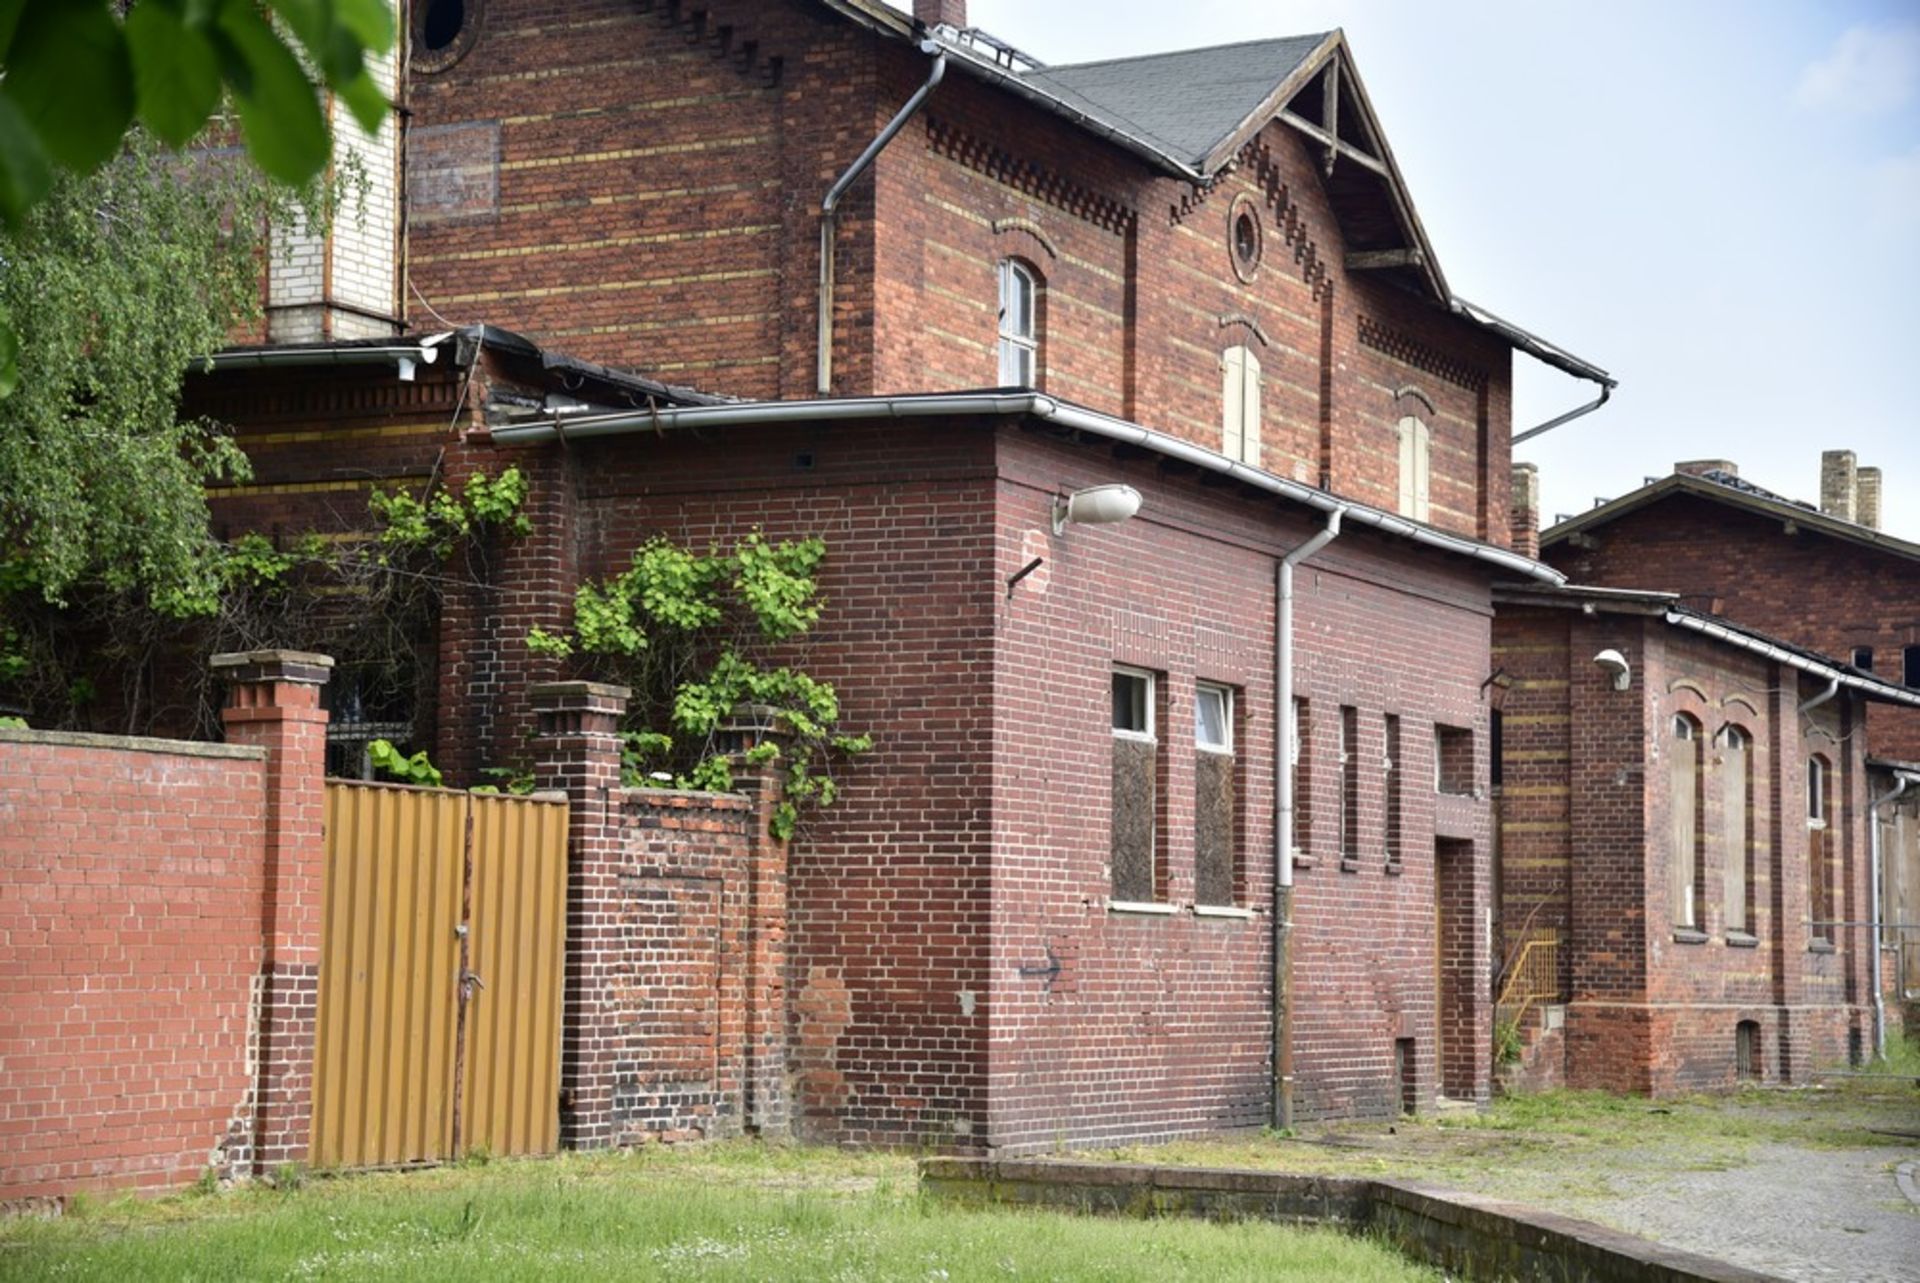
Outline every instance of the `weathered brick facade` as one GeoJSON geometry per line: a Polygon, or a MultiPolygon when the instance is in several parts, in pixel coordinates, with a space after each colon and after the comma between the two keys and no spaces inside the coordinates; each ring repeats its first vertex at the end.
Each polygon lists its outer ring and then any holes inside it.
{"type": "Polygon", "coordinates": [[[1564,1005],[1564,1028],[1528,1052],[1529,1083],[1669,1093],[1733,1085],[1740,1075],[1740,1023],[1753,1025],[1746,1075],[1756,1082],[1805,1082],[1811,1070],[1857,1057],[1870,1026],[1867,934],[1823,923],[1862,921],[1868,895],[1862,695],[1850,690],[1802,712],[1827,684],[1786,665],[1668,624],[1663,602],[1593,599],[1571,589],[1563,595],[1506,593],[1494,622],[1494,659],[1512,681],[1501,712],[1499,919],[1503,956],[1515,956],[1528,936],[1557,939],[1557,994],[1528,1014],[1527,1040],[1543,1034],[1541,1006],[1564,1005]],[[1697,752],[1692,910],[1676,904],[1673,755],[1697,752]],[[1829,811],[1815,846],[1808,817],[1808,761],[1818,755],[1830,774],[1829,811]],[[1630,688],[1618,691],[1593,656],[1616,650],[1631,668],[1630,688]],[[1823,903],[1811,889],[1822,850],[1833,897],[1823,903]],[[1676,716],[1697,728],[1693,743],[1674,738],[1676,716]]]}

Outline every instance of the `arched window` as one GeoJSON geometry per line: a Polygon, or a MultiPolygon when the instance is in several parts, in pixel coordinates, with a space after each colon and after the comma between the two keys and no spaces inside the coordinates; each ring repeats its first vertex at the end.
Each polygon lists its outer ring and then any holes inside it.
{"type": "Polygon", "coordinates": [[[1257,357],[1248,347],[1236,345],[1223,352],[1221,363],[1223,374],[1223,453],[1229,458],[1258,467],[1260,459],[1261,400],[1262,384],[1261,366],[1257,357]]]}
{"type": "Polygon", "coordinates": [[[998,337],[999,385],[1005,387],[1037,387],[1037,300],[1038,288],[1034,274],[1027,266],[1012,258],[1000,263],[998,337]]]}
{"type": "Polygon", "coordinates": [[[1399,514],[1421,521],[1428,521],[1430,512],[1430,431],[1426,422],[1416,415],[1408,414],[1401,418],[1397,426],[1399,441],[1399,487],[1398,508],[1399,514]]]}
{"type": "Polygon", "coordinates": [[[1808,882],[1812,940],[1831,946],[1833,939],[1833,891],[1832,882],[1833,844],[1829,821],[1831,810],[1831,771],[1824,757],[1815,756],[1808,760],[1807,771],[1808,882]]]}
{"type": "Polygon", "coordinates": [[[1701,918],[1697,901],[1700,878],[1699,806],[1701,746],[1698,723],[1683,713],[1672,717],[1670,755],[1670,901],[1673,926],[1696,930],[1701,918]]]}
{"type": "Polygon", "coordinates": [[[1747,933],[1750,929],[1749,898],[1752,881],[1752,847],[1749,803],[1751,782],[1751,737],[1738,726],[1728,725],[1723,732],[1719,767],[1722,799],[1724,930],[1729,933],[1747,933]]]}

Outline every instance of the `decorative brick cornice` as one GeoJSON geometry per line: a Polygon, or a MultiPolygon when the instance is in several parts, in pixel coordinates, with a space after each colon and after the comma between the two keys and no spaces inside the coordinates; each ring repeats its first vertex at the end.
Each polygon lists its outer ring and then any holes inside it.
{"type": "Polygon", "coordinates": [[[1466,389],[1477,392],[1485,388],[1489,380],[1487,372],[1443,353],[1366,315],[1361,315],[1358,324],[1358,336],[1361,343],[1418,369],[1466,389]]]}
{"type": "Polygon", "coordinates": [[[1023,159],[950,121],[930,114],[927,118],[928,147],[931,151],[1093,224],[1120,235],[1137,224],[1137,211],[1068,179],[1057,170],[1023,159]]]}
{"type": "Polygon", "coordinates": [[[1237,156],[1206,182],[1192,185],[1170,209],[1170,222],[1177,226],[1206,204],[1228,177],[1243,166],[1250,167],[1252,179],[1262,193],[1276,230],[1291,254],[1302,279],[1309,286],[1316,301],[1331,293],[1334,281],[1310,235],[1269,145],[1258,137],[1241,149],[1237,156]]]}

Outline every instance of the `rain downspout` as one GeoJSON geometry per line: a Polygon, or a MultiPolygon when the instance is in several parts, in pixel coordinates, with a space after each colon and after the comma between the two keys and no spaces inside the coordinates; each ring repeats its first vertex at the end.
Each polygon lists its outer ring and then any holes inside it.
{"type": "Polygon", "coordinates": [[[864,172],[918,110],[944,77],[948,55],[934,40],[921,41],[920,51],[934,56],[928,77],[852,164],[831,187],[824,198],[821,207],[818,318],[817,390],[822,395],[831,392],[832,368],[834,265],[833,245],[837,205],[847,190],[864,172]]]}
{"type": "Polygon", "coordinates": [[[1882,916],[1881,887],[1883,854],[1876,811],[1897,801],[1906,791],[1914,777],[1897,773],[1893,789],[1879,798],[1870,800],[1867,816],[1870,842],[1870,951],[1876,1057],[1884,1061],[1886,1054],[1886,1016],[1882,985],[1882,916]]]}
{"type": "Polygon", "coordinates": [[[1327,515],[1325,528],[1281,559],[1276,568],[1275,716],[1276,720],[1276,827],[1274,843],[1275,874],[1273,912],[1273,1126],[1283,1132],[1293,1126],[1293,1090],[1291,1020],[1291,906],[1293,883],[1294,778],[1293,655],[1294,569],[1340,535],[1345,507],[1335,507],[1327,515]]]}
{"type": "Polygon", "coordinates": [[[1516,445],[1538,436],[1599,409],[1607,403],[1616,384],[1612,381],[1600,381],[1600,395],[1594,400],[1515,435],[1510,443],[1516,445]]]}
{"type": "Polygon", "coordinates": [[[1834,698],[1840,688],[1840,677],[1832,678],[1827,688],[1819,694],[1814,696],[1799,704],[1798,711],[1803,715],[1834,698]]]}

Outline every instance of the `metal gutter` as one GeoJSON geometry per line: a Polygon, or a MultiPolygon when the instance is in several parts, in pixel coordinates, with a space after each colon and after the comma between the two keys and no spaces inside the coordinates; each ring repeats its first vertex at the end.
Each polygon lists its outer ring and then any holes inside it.
{"type": "MultiPolygon", "coordinates": [[[[1355,503],[1226,458],[1219,453],[1148,428],[1031,391],[1014,391],[760,402],[640,410],[569,418],[563,429],[569,443],[597,437],[682,428],[722,428],[828,420],[917,419],[972,415],[1029,416],[1055,425],[1135,446],[1236,480],[1324,513],[1343,510],[1348,521],[1549,584],[1563,584],[1567,577],[1553,568],[1506,549],[1440,531],[1397,515],[1355,503]]],[[[559,431],[549,422],[492,427],[492,440],[501,445],[533,444],[558,439],[559,431]]]]}
{"type": "Polygon", "coordinates": [[[189,368],[231,369],[273,367],[330,366],[370,364],[398,364],[403,361],[432,364],[438,359],[440,345],[455,335],[449,331],[413,343],[353,346],[319,345],[220,351],[193,359],[189,368]]]}
{"type": "Polygon", "coordinates": [[[1859,691],[1868,698],[1920,708],[1920,691],[1847,672],[1830,664],[1822,663],[1747,634],[1693,615],[1669,611],[1663,616],[1668,624],[1688,629],[1743,648],[1827,681],[1831,684],[1831,693],[1818,699],[1830,698],[1841,687],[1859,691]]]}

